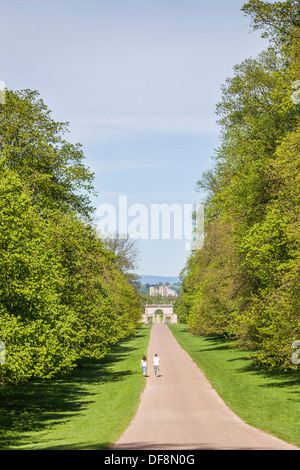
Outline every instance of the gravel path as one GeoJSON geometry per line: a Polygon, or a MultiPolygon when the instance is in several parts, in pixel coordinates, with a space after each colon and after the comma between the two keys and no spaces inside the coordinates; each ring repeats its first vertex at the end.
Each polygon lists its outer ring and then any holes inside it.
{"type": "Polygon", "coordinates": [[[228,450],[299,450],[298,448],[246,424],[228,408],[207,380],[202,372],[190,357],[178,344],[167,325],[161,324],[156,324],[152,327],[148,353],[148,375],[145,389],[141,396],[140,404],[137,412],[130,425],[113,447],[114,449],[147,450],[183,450],[187,449],[228,450]],[[161,358],[159,376],[155,378],[152,363],[152,358],[156,352],[161,358]]]}

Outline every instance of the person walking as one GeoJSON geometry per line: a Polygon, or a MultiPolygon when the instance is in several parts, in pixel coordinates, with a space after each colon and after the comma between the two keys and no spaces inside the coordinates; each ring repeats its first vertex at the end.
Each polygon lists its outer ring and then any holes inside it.
{"type": "Polygon", "coordinates": [[[146,376],[147,364],[147,360],[145,356],[143,356],[143,358],[141,360],[141,365],[143,373],[143,376],[146,376]]]}
{"type": "Polygon", "coordinates": [[[155,356],[153,358],[154,372],[156,377],[158,376],[160,361],[160,359],[156,353],[155,356]]]}

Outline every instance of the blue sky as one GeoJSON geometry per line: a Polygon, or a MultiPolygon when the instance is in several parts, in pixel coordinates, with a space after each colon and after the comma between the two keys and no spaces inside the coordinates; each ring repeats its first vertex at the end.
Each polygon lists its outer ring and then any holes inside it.
{"type": "MultiPolygon", "coordinates": [[[[127,196],[129,204],[138,203],[148,207],[155,203],[195,204],[202,201],[201,195],[195,191],[196,182],[204,171],[212,167],[211,157],[219,142],[219,132],[216,122],[215,107],[221,96],[221,86],[227,77],[233,75],[233,66],[250,56],[255,56],[267,45],[258,32],[251,32],[250,21],[240,10],[244,2],[240,0],[96,0],[26,0],[1,1],[0,33],[1,49],[0,77],[9,89],[16,90],[28,88],[38,90],[46,104],[53,112],[53,119],[70,122],[69,140],[82,143],[87,165],[95,174],[94,184],[99,196],[92,201],[96,208],[105,203],[118,204],[119,196],[127,196]]],[[[149,240],[136,241],[140,254],[138,273],[151,275],[176,276],[184,267],[188,253],[185,248],[186,240],[149,240]]]]}

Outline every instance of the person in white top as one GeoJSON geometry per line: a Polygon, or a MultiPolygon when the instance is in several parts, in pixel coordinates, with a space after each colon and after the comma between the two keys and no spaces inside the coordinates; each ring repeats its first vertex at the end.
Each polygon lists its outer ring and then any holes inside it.
{"type": "Polygon", "coordinates": [[[143,356],[143,358],[141,360],[141,365],[144,377],[146,375],[147,365],[147,360],[145,356],[143,356]]]}
{"type": "Polygon", "coordinates": [[[155,376],[157,377],[158,375],[160,362],[160,358],[159,358],[156,353],[154,357],[153,356],[153,361],[155,376]]]}

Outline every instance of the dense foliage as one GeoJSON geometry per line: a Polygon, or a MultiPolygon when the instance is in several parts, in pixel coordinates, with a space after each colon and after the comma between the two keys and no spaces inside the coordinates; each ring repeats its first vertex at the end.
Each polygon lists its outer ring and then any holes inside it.
{"type": "Polygon", "coordinates": [[[113,343],[134,333],[141,316],[141,305],[138,291],[120,267],[117,254],[104,245],[92,224],[92,209],[88,196],[92,189],[93,174],[84,166],[84,156],[79,145],[72,145],[63,139],[68,125],[55,122],[37,92],[27,90],[20,92],[7,91],[5,104],[0,105],[0,283],[0,338],[6,345],[6,363],[0,365],[0,384],[20,384],[32,379],[48,378],[71,371],[80,357],[101,358],[113,343]]]}
{"type": "Polygon", "coordinates": [[[198,183],[199,189],[207,191],[205,241],[202,250],[192,254],[182,274],[183,284],[180,298],[177,303],[177,312],[182,321],[186,321],[189,329],[196,334],[225,334],[234,336],[239,344],[255,351],[256,361],[267,366],[297,367],[292,362],[292,343],[300,338],[300,131],[300,101],[296,95],[300,78],[300,0],[270,3],[257,0],[252,0],[243,6],[243,11],[251,16],[254,29],[262,28],[264,37],[269,37],[269,47],[256,58],[249,58],[234,67],[234,76],[228,79],[222,89],[222,101],[217,105],[222,142],[214,157],[215,163],[213,170],[206,172],[198,183]]]}

